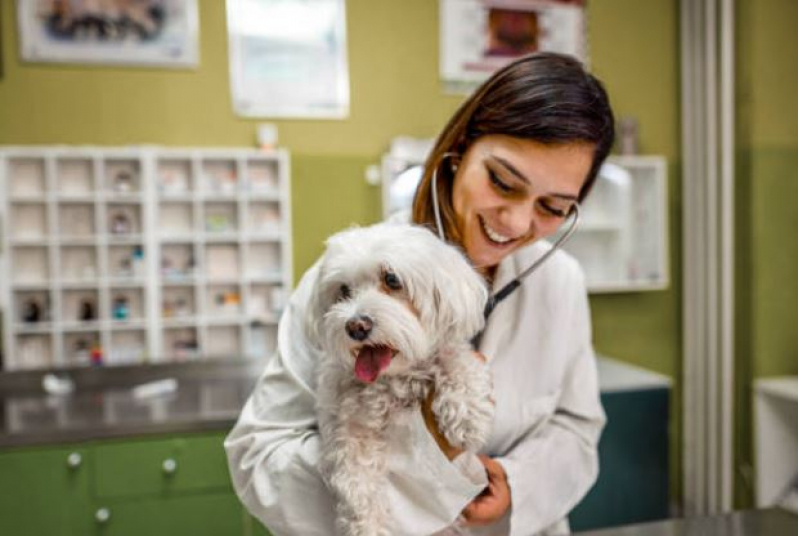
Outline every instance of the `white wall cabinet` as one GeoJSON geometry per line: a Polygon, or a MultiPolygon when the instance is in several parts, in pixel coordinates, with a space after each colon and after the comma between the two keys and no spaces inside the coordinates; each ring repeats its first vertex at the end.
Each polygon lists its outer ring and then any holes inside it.
{"type": "Polygon", "coordinates": [[[123,149],[61,146],[57,147],[8,147],[0,151],[0,165],[3,226],[2,286],[4,302],[5,369],[84,365],[100,360],[104,365],[210,358],[265,357],[275,345],[277,321],[291,285],[291,253],[289,157],[286,151],[265,152],[242,149],[123,149]]]}
{"type": "MultiPolygon", "coordinates": [[[[664,289],[669,286],[668,254],[667,179],[667,161],[662,156],[610,156],[602,168],[593,190],[581,207],[581,221],[578,229],[563,248],[579,260],[585,272],[588,290],[592,293],[644,291],[664,289]]],[[[383,211],[385,218],[395,212],[410,208],[416,187],[421,177],[421,169],[432,142],[400,138],[382,160],[383,192],[383,211]]]]}

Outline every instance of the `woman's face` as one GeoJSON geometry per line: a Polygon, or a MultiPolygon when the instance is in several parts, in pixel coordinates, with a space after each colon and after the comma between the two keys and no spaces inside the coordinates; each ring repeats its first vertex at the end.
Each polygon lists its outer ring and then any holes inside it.
{"type": "Polygon", "coordinates": [[[489,271],[496,267],[502,259],[517,249],[535,240],[549,236],[555,232],[567,217],[591,168],[595,147],[588,143],[573,143],[557,145],[546,145],[538,142],[501,135],[488,135],[478,139],[465,152],[455,174],[452,196],[456,222],[466,252],[478,270],[489,271]]]}

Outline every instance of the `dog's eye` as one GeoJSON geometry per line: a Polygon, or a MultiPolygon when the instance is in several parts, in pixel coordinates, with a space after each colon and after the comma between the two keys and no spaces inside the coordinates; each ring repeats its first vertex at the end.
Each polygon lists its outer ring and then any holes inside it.
{"type": "Polygon", "coordinates": [[[387,287],[392,290],[401,290],[402,286],[401,282],[396,274],[392,272],[386,272],[384,275],[384,282],[387,287]]]}
{"type": "Polygon", "coordinates": [[[351,290],[349,286],[345,284],[342,284],[339,289],[338,295],[338,299],[341,300],[346,300],[351,298],[351,290]]]}

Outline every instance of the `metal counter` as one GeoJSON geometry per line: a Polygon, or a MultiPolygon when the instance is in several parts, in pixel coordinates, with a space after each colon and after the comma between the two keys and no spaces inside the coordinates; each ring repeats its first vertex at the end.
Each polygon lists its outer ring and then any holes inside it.
{"type": "Polygon", "coordinates": [[[766,510],[740,511],[724,515],[678,519],[632,525],[595,531],[577,532],[577,536],[785,536],[798,535],[798,516],[785,510],[779,509],[768,509],[766,510]]]}
{"type": "Polygon", "coordinates": [[[0,375],[0,447],[71,443],[91,440],[142,435],[207,431],[225,431],[232,427],[264,366],[263,362],[200,362],[180,364],[68,369],[56,371],[60,375],[67,375],[76,386],[72,393],[64,395],[49,395],[42,389],[42,378],[47,371],[7,372],[0,375]],[[146,398],[135,398],[132,390],[136,385],[173,377],[178,385],[175,391],[146,398]]]}

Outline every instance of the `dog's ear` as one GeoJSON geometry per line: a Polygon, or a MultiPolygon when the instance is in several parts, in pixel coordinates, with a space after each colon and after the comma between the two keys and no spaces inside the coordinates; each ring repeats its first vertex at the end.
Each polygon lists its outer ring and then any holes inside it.
{"type": "Polygon", "coordinates": [[[304,320],[306,333],[310,341],[320,346],[323,317],[327,307],[324,285],[324,257],[323,257],[312,270],[315,276],[307,303],[304,320]]]}
{"type": "Polygon", "coordinates": [[[428,272],[432,286],[431,291],[434,313],[429,319],[434,322],[441,341],[454,340],[469,340],[481,330],[484,324],[484,309],[489,294],[484,280],[473,268],[463,254],[453,247],[447,245],[437,252],[428,272]]]}

